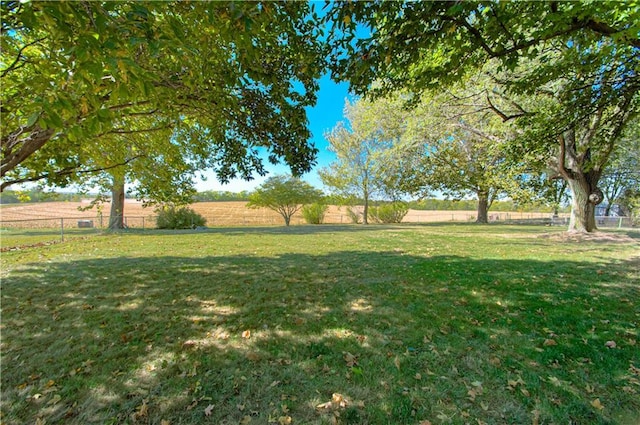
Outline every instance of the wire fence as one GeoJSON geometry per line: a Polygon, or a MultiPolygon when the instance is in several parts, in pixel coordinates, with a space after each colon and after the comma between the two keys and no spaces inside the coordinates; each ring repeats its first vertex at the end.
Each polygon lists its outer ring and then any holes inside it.
{"type": "MultiPolygon", "coordinates": [[[[16,220],[0,220],[0,250],[5,251],[62,242],[72,239],[92,236],[102,233],[109,228],[109,217],[100,214],[95,216],[43,218],[32,218],[16,220]]],[[[239,226],[284,225],[284,218],[271,211],[263,211],[247,210],[239,214],[204,215],[208,227],[239,226]]],[[[487,215],[490,223],[545,225],[552,226],[569,226],[569,215],[552,216],[548,213],[531,213],[498,212],[487,215]]],[[[437,211],[411,210],[404,218],[402,223],[467,222],[474,222],[477,217],[474,211],[437,211]]],[[[157,229],[157,215],[127,215],[122,217],[125,230],[142,231],[157,229]]],[[[628,217],[595,217],[598,228],[633,228],[632,219],[628,217]]],[[[341,208],[326,215],[324,224],[353,224],[352,217],[341,208]]],[[[299,213],[292,217],[291,226],[307,224],[299,213]]]]}
{"type": "MultiPolygon", "coordinates": [[[[45,245],[61,242],[66,240],[90,236],[102,233],[109,227],[109,218],[102,215],[77,217],[32,218],[16,220],[0,220],[0,250],[5,251],[27,247],[45,245]]],[[[143,230],[156,228],[156,216],[123,216],[122,219],[126,229],[138,229],[143,230]]]]}

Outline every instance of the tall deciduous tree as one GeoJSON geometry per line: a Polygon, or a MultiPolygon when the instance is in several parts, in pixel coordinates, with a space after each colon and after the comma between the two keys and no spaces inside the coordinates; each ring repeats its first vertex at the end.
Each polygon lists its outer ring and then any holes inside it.
{"type": "Polygon", "coordinates": [[[339,122],[325,137],[330,142],[329,150],[335,153],[337,159],[319,172],[322,182],[334,192],[344,198],[362,199],[364,203],[363,223],[367,225],[369,202],[375,196],[395,200],[402,194],[401,184],[403,174],[411,169],[408,164],[416,158],[410,144],[402,144],[400,138],[402,126],[406,117],[402,107],[403,100],[387,98],[373,102],[362,99],[352,103],[347,101],[344,110],[344,115],[348,122],[339,122]]]}
{"type": "MultiPolygon", "coordinates": [[[[271,162],[284,160],[296,174],[308,171],[313,164],[317,149],[310,145],[305,108],[315,103],[318,78],[323,68],[324,56],[318,29],[309,18],[309,3],[257,2],[28,2],[2,1],[1,78],[2,82],[0,168],[3,188],[18,182],[42,181],[56,186],[81,181],[97,169],[111,170],[121,164],[130,164],[126,137],[114,137],[152,130],[139,123],[132,127],[123,125],[140,119],[176,130],[185,120],[207,144],[188,145],[191,154],[205,161],[223,182],[237,176],[248,178],[254,173],[265,174],[259,148],[265,149],[271,162]],[[116,153],[112,158],[101,154],[107,151],[116,153]]],[[[171,148],[172,138],[166,138],[163,145],[147,145],[148,157],[161,157],[171,148]]]]}
{"type": "Polygon", "coordinates": [[[477,223],[488,223],[488,211],[494,200],[514,190],[517,169],[506,165],[505,145],[517,134],[511,126],[502,122],[495,114],[488,112],[485,101],[487,90],[484,86],[486,78],[480,75],[475,77],[473,83],[467,83],[468,89],[461,88],[462,84],[451,90],[437,95],[422,95],[408,118],[403,138],[424,149],[419,166],[414,168],[409,184],[416,191],[424,187],[439,191],[446,196],[460,199],[470,195],[477,197],[477,223]]]}
{"type": "Polygon", "coordinates": [[[247,206],[251,208],[267,208],[277,212],[284,218],[286,227],[290,225],[291,217],[305,205],[317,202],[322,198],[323,193],[306,182],[298,178],[284,175],[278,175],[269,178],[250,195],[247,206]]]}
{"type": "Polygon", "coordinates": [[[546,101],[537,102],[538,108],[519,110],[514,114],[490,105],[499,118],[520,121],[534,137],[520,138],[517,143],[528,151],[545,158],[534,158],[538,165],[553,166],[557,175],[566,181],[572,193],[572,218],[569,230],[595,231],[594,208],[603,198],[598,182],[625,126],[638,111],[640,82],[639,39],[640,6],[632,2],[506,2],[482,1],[473,2],[335,2],[326,16],[334,25],[330,41],[333,47],[332,66],[334,78],[349,81],[355,92],[380,95],[401,89],[417,93],[453,84],[491,60],[497,63],[497,80],[506,95],[548,95],[546,101]],[[359,38],[358,24],[371,29],[371,37],[359,38]]]}

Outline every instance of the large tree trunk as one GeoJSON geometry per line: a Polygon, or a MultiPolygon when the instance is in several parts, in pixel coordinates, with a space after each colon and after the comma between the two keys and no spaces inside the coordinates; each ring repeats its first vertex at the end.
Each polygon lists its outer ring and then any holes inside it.
{"type": "Polygon", "coordinates": [[[478,192],[478,199],[477,216],[476,223],[488,224],[488,210],[489,206],[488,193],[484,192],[478,192]]]}
{"type": "Polygon", "coordinates": [[[603,193],[598,187],[598,183],[602,174],[601,169],[611,151],[611,146],[601,158],[600,163],[591,161],[591,146],[587,144],[595,134],[595,129],[599,123],[600,114],[598,114],[586,134],[581,137],[581,142],[584,146],[580,149],[575,130],[569,129],[559,136],[559,150],[558,161],[556,165],[559,175],[566,181],[571,193],[572,203],[571,215],[568,228],[568,232],[593,232],[597,230],[595,218],[595,206],[601,203],[604,199],[603,193]]]}
{"type": "Polygon", "coordinates": [[[583,178],[570,179],[568,182],[572,197],[572,206],[568,232],[593,232],[597,230],[595,218],[595,206],[603,200],[602,192],[593,183],[589,183],[588,179],[581,176],[583,178]]]}
{"type": "Polygon", "coordinates": [[[125,193],[125,180],[123,176],[118,176],[113,174],[113,180],[110,215],[109,224],[109,230],[115,230],[124,229],[124,215],[125,193]]]}

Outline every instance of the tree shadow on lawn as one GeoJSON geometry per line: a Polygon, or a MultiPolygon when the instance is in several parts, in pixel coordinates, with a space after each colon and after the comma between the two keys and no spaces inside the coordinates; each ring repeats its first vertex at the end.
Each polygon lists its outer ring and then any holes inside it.
{"type": "Polygon", "coordinates": [[[640,363],[636,340],[638,277],[631,265],[559,261],[472,260],[455,256],[416,257],[396,252],[377,253],[348,251],[322,255],[288,254],[273,258],[239,256],[114,258],[45,263],[16,270],[2,281],[2,410],[5,423],[33,423],[40,417],[49,423],[214,423],[219,424],[286,422],[289,416],[296,423],[336,423],[417,423],[422,420],[462,423],[477,419],[490,423],[528,423],[535,416],[542,422],[606,423],[640,410],[633,373],[640,363]],[[607,408],[600,410],[591,403],[598,397],[607,408]],[[617,341],[617,348],[606,348],[606,341],[617,341]]]}

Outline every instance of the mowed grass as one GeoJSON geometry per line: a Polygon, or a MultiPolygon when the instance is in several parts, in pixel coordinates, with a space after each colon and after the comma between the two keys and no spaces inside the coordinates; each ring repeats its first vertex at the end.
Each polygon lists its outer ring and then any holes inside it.
{"type": "Polygon", "coordinates": [[[104,235],[2,254],[2,424],[132,424],[590,424],[605,423],[634,424],[640,423],[640,253],[638,232],[613,233],[611,237],[575,241],[563,239],[559,231],[543,227],[455,225],[396,226],[312,226],[214,229],[196,232],[147,232],[104,235]]]}

